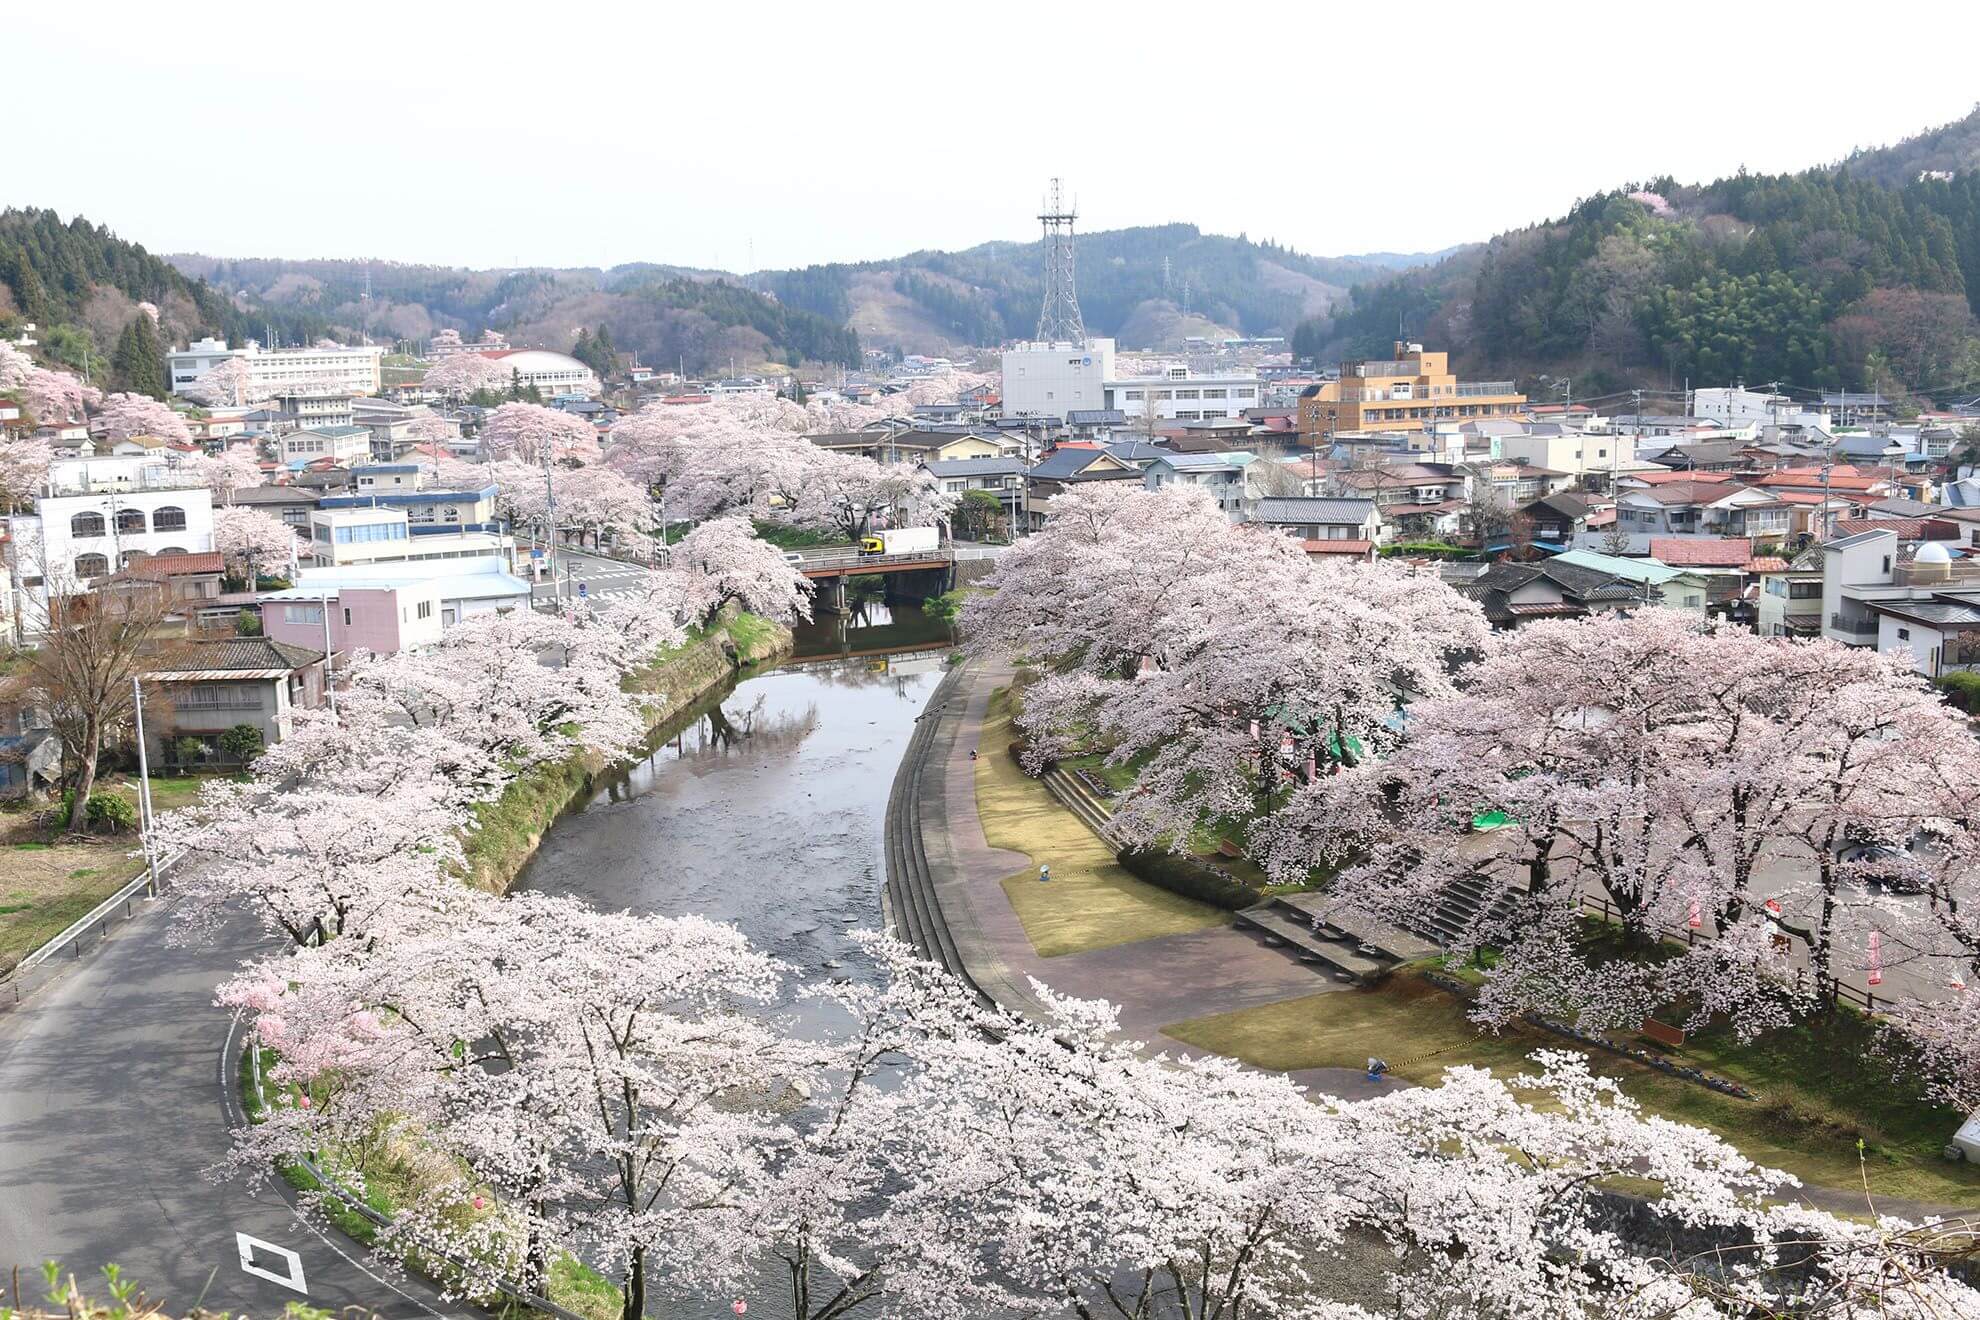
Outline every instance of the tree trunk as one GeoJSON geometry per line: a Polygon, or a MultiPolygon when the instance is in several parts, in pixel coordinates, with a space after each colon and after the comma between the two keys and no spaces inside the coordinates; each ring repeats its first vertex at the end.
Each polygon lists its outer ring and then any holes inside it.
{"type": "Polygon", "coordinates": [[[628,1270],[623,1292],[622,1320],[642,1320],[646,1294],[645,1267],[645,1247],[633,1248],[628,1265],[628,1270]]]}
{"type": "Polygon", "coordinates": [[[78,769],[76,790],[67,825],[71,832],[81,832],[86,826],[87,803],[95,782],[102,737],[101,725],[94,717],[86,721],[82,752],[82,764],[78,769]]]}

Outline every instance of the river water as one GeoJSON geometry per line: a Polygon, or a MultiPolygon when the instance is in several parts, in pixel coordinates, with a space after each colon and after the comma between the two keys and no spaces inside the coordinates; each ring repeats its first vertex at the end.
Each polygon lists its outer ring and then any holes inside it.
{"type": "Polygon", "coordinates": [[[646,758],[598,785],[590,801],[552,826],[516,887],[581,896],[599,908],[665,915],[699,915],[736,925],[755,947],[792,965],[799,979],[868,974],[846,932],[881,926],[884,812],[895,771],[920,714],[946,666],[949,630],[916,607],[868,603],[847,620],[826,619],[799,629],[793,658],[773,669],[752,673],[688,711],[646,758]]]}

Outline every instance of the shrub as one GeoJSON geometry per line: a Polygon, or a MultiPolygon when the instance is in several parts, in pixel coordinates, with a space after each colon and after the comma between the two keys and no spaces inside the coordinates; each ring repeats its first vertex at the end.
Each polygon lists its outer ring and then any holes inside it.
{"type": "MultiPolygon", "coordinates": [[[[102,833],[120,833],[134,828],[137,823],[137,811],[131,800],[116,794],[92,792],[85,809],[85,824],[89,830],[102,833]]],[[[66,821],[75,799],[75,789],[66,789],[62,796],[60,820],[66,821]]]]}
{"type": "Polygon", "coordinates": [[[182,736],[171,740],[166,747],[172,762],[181,767],[189,767],[203,758],[207,748],[201,740],[188,736],[182,736]]]}
{"type": "Polygon", "coordinates": [[[1941,675],[1935,682],[1949,703],[1969,715],[1980,715],[1980,673],[1964,671],[1955,671],[1941,675]]]}
{"type": "Polygon", "coordinates": [[[217,739],[220,750],[231,759],[245,765],[260,755],[264,747],[263,735],[255,725],[239,723],[222,732],[217,739]]]}
{"type": "Polygon", "coordinates": [[[238,637],[257,637],[262,635],[263,631],[262,621],[257,613],[247,610],[240,610],[235,621],[235,632],[238,637]]]}
{"type": "Polygon", "coordinates": [[[1175,893],[1202,901],[1227,910],[1240,910],[1262,901],[1262,895],[1192,857],[1159,849],[1138,848],[1121,851],[1118,859],[1124,868],[1145,881],[1175,893]]]}

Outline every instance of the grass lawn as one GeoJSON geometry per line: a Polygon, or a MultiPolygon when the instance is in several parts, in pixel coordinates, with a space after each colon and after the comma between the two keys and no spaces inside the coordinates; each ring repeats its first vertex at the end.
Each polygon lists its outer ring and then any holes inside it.
{"type": "MultiPolygon", "coordinates": [[[[1865,1053],[1870,1029],[1859,1020],[1845,1019],[1832,1027],[1812,1027],[1747,1047],[1709,1035],[1681,1051],[1684,1061],[1743,1082],[1762,1097],[1755,1101],[1736,1100],[1598,1051],[1590,1056],[1595,1073],[1615,1078],[1645,1109],[1678,1121],[1711,1128],[1756,1162],[1789,1172],[1808,1184],[1857,1191],[1865,1172],[1873,1194],[1958,1206],[1980,1205],[1980,1168],[1943,1160],[1938,1153],[1960,1118],[1909,1099],[1865,1053]],[[1855,1143],[1860,1136],[1867,1147],[1860,1167],[1855,1143]]],[[[1330,992],[1171,1025],[1164,1032],[1185,1043],[1274,1069],[1362,1066],[1371,1052],[1388,1059],[1396,1077],[1433,1085],[1444,1068],[1459,1064],[1483,1065],[1502,1075],[1523,1069],[1532,1050],[1568,1047],[1560,1038],[1534,1030],[1511,1030],[1496,1036],[1479,1032],[1466,1018],[1464,1003],[1416,978],[1403,973],[1374,988],[1330,992]]]]}
{"type": "Polygon", "coordinates": [[[1112,850],[1057,801],[1043,784],[1024,775],[1005,750],[1013,735],[1005,692],[995,694],[986,718],[976,770],[976,800],[986,837],[991,846],[1022,852],[1032,859],[1032,867],[1002,882],[1030,941],[1041,956],[1051,957],[1209,927],[1229,920],[1219,909],[1147,884],[1120,867],[1112,850]],[[1053,880],[1040,884],[1035,867],[1050,865],[1053,880]]]}
{"type": "MultiPolygon", "coordinates": [[[[45,842],[30,824],[32,809],[23,806],[0,815],[0,973],[6,970],[83,916],[143,869],[142,859],[129,855],[140,848],[136,834],[45,842]]],[[[151,778],[153,805],[160,812],[184,806],[193,801],[206,777],[151,778]]],[[[98,789],[136,800],[136,777],[119,775],[99,782],[98,789]]]]}

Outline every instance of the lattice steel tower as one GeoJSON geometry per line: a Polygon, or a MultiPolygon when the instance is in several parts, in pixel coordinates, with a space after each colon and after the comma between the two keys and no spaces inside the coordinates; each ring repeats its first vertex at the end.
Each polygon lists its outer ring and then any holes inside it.
{"type": "Polygon", "coordinates": [[[1040,219],[1043,230],[1045,290],[1036,337],[1041,342],[1066,342],[1084,344],[1086,336],[1075,290],[1075,242],[1073,228],[1077,213],[1064,203],[1060,178],[1054,177],[1040,219]]]}

